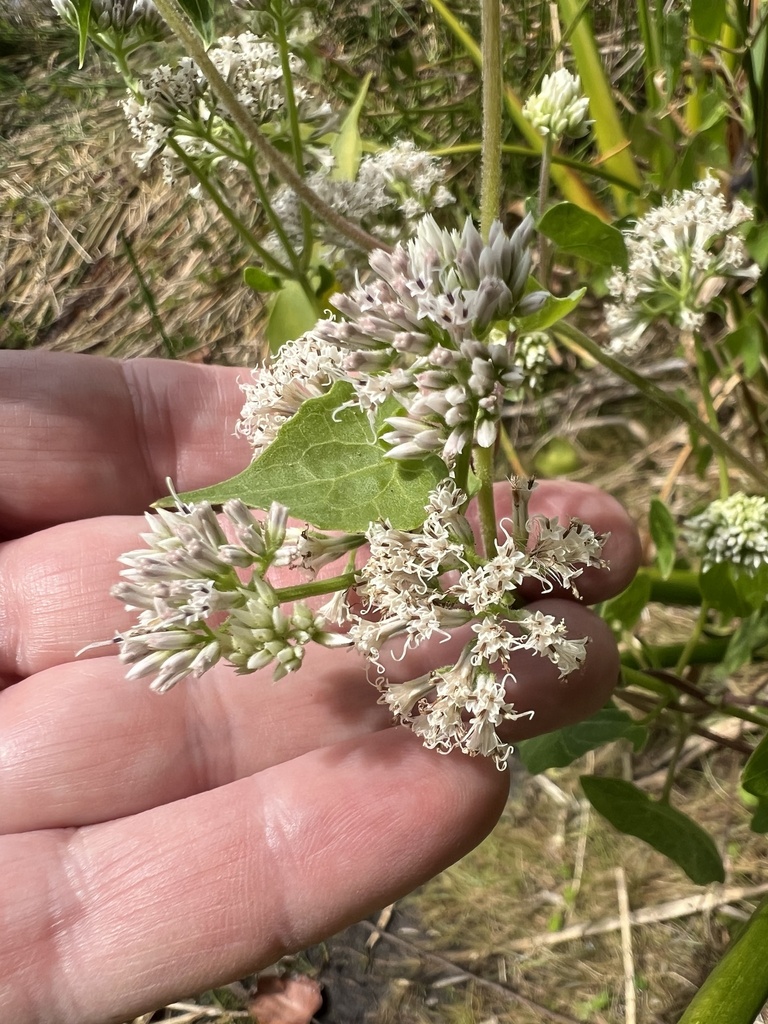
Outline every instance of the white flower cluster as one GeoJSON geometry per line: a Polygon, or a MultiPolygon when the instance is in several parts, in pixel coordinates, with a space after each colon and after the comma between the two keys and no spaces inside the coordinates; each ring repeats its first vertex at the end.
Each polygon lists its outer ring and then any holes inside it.
{"type": "Polygon", "coordinates": [[[129,665],[128,680],[153,675],[152,690],[164,692],[188,676],[198,677],[222,659],[246,673],[273,664],[276,679],[300,667],[306,644],[312,641],[328,646],[348,646],[349,639],[326,630],[326,618],[297,601],[288,614],[281,609],[281,595],[265,578],[271,566],[296,564],[315,569],[361,543],[358,537],[345,535],[337,538],[286,528],[287,509],[275,503],[264,521],[257,520],[240,500],[229,501],[223,507],[224,521],[235,538],[230,540],[208,502],[147,515],[150,531],[142,536],[148,547],[129,552],[121,557],[123,579],[111,592],[129,608],[139,610],[138,625],[117,637],[120,660],[129,665]]]}
{"type": "Polygon", "coordinates": [[[358,574],[357,594],[365,601],[363,615],[351,615],[350,637],[376,667],[381,699],[399,720],[421,736],[426,746],[445,752],[455,748],[492,757],[503,767],[511,748],[498,735],[497,726],[520,715],[507,700],[507,684],[514,681],[511,658],[522,650],[544,657],[556,665],[562,677],[579,668],[586,655],[586,639],[569,638],[564,622],[544,614],[515,607],[519,586],[526,580],[535,580],[546,593],[556,585],[575,590],[574,582],[588,565],[604,565],[600,557],[603,540],[584,524],[573,523],[566,527],[543,517],[528,517],[527,509],[532,483],[513,482],[517,508],[514,521],[492,557],[484,560],[475,555],[471,528],[463,513],[468,498],[448,479],[431,494],[424,525],[416,532],[391,530],[386,524],[372,524],[367,534],[371,555],[358,574]],[[470,622],[474,636],[463,648],[456,662],[404,683],[389,683],[381,653],[383,645],[399,637],[407,650],[470,622]]]}
{"type": "Polygon", "coordinates": [[[735,229],[741,224],[752,220],[753,213],[738,199],[729,206],[716,179],[709,177],[693,185],[693,189],[679,192],[640,219],[625,235],[629,259],[627,272],[616,270],[608,282],[609,292],[616,301],[606,307],[606,321],[611,334],[613,351],[626,354],[633,352],[641,335],[653,320],[665,318],[682,330],[695,330],[701,327],[709,303],[728,278],[758,279],[759,267],[751,263],[743,241],[735,229]]]}
{"type": "MultiPolygon", "coordinates": [[[[178,144],[191,155],[220,159],[221,155],[214,143],[215,136],[227,135],[227,117],[199,68],[191,58],[184,57],[174,66],[160,65],[140,84],[141,102],[130,92],[123,107],[131,132],[143,147],[133,155],[135,161],[142,170],[163,147],[172,131],[178,144]]],[[[224,36],[207,52],[212,62],[257,123],[272,120],[285,106],[280,55],[275,44],[246,31],[236,37],[224,36]]],[[[303,61],[291,53],[291,71],[297,78],[294,84],[296,99],[305,117],[324,116],[328,111],[327,105],[313,105],[309,90],[301,81],[306,71],[303,61]]],[[[164,165],[166,178],[173,180],[176,162],[166,155],[164,165]]]]}
{"type": "Polygon", "coordinates": [[[768,564],[768,500],[760,496],[752,496],[738,492],[726,498],[715,500],[700,514],[688,520],[686,526],[688,540],[702,559],[702,565],[705,570],[719,563],[731,563],[752,573],[768,564]]]}
{"type": "Polygon", "coordinates": [[[529,97],[522,108],[523,115],[542,136],[550,136],[555,142],[565,137],[581,137],[586,134],[592,122],[587,118],[589,99],[582,94],[580,77],[574,75],[564,67],[544,78],[539,92],[529,97]]]}
{"type": "Polygon", "coordinates": [[[352,381],[360,408],[373,412],[389,395],[395,395],[403,411],[387,420],[390,429],[383,436],[392,458],[409,459],[437,453],[450,467],[470,443],[491,447],[506,403],[523,378],[514,357],[514,335],[510,330],[485,338],[495,321],[509,325],[513,318],[537,310],[548,296],[543,292],[524,293],[532,264],[528,246],[532,230],[530,217],[509,237],[499,221],[492,226],[487,246],[469,217],[462,231],[441,230],[430,215],[420,220],[414,238],[389,253],[377,249],[368,258],[375,277],[332,299],[346,320],[323,319],[301,339],[280,353],[263,387],[257,374],[254,385],[245,385],[246,401],[238,429],[254,441],[257,454],[295,407],[302,389],[325,389],[342,376],[352,381]]]}
{"type": "MultiPolygon", "coordinates": [[[[114,49],[128,53],[145,43],[159,39],[165,30],[165,24],[151,0],[92,0],[89,13],[89,29],[114,49]]],[[[75,31],[80,31],[76,9],[72,0],[52,0],[52,5],[57,14],[75,31]]]]}
{"type": "MultiPolygon", "coordinates": [[[[306,182],[322,200],[347,218],[364,224],[374,218],[380,235],[383,218],[398,211],[406,224],[423,215],[426,211],[443,207],[455,202],[455,197],[443,183],[446,173],[444,161],[417,148],[411,140],[401,140],[379,153],[363,156],[355,181],[341,181],[333,176],[334,164],[328,155],[314,149],[314,155],[324,166],[307,176],[306,182]]],[[[287,186],[281,186],[274,195],[272,206],[292,244],[300,243],[302,236],[301,209],[295,193],[287,186]]],[[[282,257],[282,246],[277,234],[271,233],[265,240],[266,249],[282,257]]],[[[403,224],[399,221],[393,228],[398,234],[403,224]]]]}

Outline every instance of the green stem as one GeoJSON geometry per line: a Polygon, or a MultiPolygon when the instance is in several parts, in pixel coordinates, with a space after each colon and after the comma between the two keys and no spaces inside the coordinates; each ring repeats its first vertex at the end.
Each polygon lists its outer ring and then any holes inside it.
{"type": "MultiPolygon", "coordinates": [[[[554,144],[551,134],[545,137],[541,157],[539,179],[538,212],[539,220],[543,215],[548,205],[551,166],[554,144]]],[[[551,249],[548,238],[540,232],[539,237],[539,259],[538,276],[539,282],[544,289],[548,288],[551,258],[551,249]]]]}
{"type": "Polygon", "coordinates": [[[349,589],[355,585],[357,573],[349,572],[339,576],[327,579],[313,581],[295,585],[291,587],[276,588],[275,592],[281,604],[305,599],[309,597],[320,596],[349,589]]]}
{"type": "Polygon", "coordinates": [[[493,448],[483,448],[478,446],[473,450],[474,460],[474,468],[480,484],[480,488],[477,497],[482,541],[486,559],[494,556],[497,534],[497,527],[494,498],[493,448]]]}
{"type": "MultiPolygon", "coordinates": [[[[710,381],[703,348],[702,340],[698,332],[692,332],[691,345],[693,351],[700,391],[705,412],[710,426],[719,433],[719,424],[710,389],[710,381]]],[[[718,467],[720,491],[720,499],[729,497],[730,488],[727,463],[722,452],[716,452],[718,467]]]]}
{"type": "Polygon", "coordinates": [[[715,967],[680,1019],[679,1024],[752,1024],[768,997],[768,970],[766,966],[766,950],[768,946],[768,895],[759,904],[744,928],[738,934],[738,938],[731,942],[721,960],[715,967]]]}
{"type": "Polygon", "coordinates": [[[663,788],[658,801],[663,804],[668,804],[675,777],[676,768],[686,740],[690,733],[690,724],[686,716],[680,714],[676,714],[678,730],[675,744],[667,771],[663,788]]]}
{"type": "Polygon", "coordinates": [[[501,8],[499,0],[482,0],[482,26],[481,30],[482,72],[483,142],[481,172],[481,235],[487,243],[491,225],[499,216],[501,200],[501,136],[503,80],[502,72],[501,23],[501,8]]]}
{"type": "Polygon", "coordinates": [[[391,247],[340,214],[325,202],[309,187],[287,159],[278,151],[260,130],[208,56],[204,47],[190,20],[177,0],[158,0],[156,6],[163,18],[201,70],[216,96],[236,126],[280,180],[291,187],[302,202],[335,231],[364,251],[379,249],[391,251],[391,247]]]}
{"type": "Polygon", "coordinates": [[[247,159],[246,164],[251,180],[267,217],[282,245],[283,249],[288,257],[293,272],[292,276],[301,286],[311,304],[315,307],[317,302],[315,294],[308,280],[301,262],[290,241],[279,217],[275,214],[268,195],[253,159],[247,159]]]}
{"type": "MultiPolygon", "coordinates": [[[[304,179],[303,146],[301,136],[301,131],[290,63],[290,56],[283,7],[281,3],[274,6],[279,9],[275,18],[277,30],[277,39],[283,77],[283,83],[288,111],[294,165],[299,176],[304,179]]],[[[302,256],[303,268],[307,267],[312,254],[313,242],[312,212],[305,204],[301,202],[301,216],[303,237],[302,256]]]]}
{"type": "Polygon", "coordinates": [[[257,238],[242,222],[225,201],[213,184],[210,178],[196,162],[190,158],[171,135],[166,141],[167,145],[195,178],[205,192],[217,207],[222,215],[233,228],[243,241],[249,245],[265,265],[282,276],[289,278],[293,277],[291,270],[279,261],[262,246],[257,238]]]}
{"type": "Polygon", "coordinates": [[[707,621],[709,610],[709,606],[707,602],[703,600],[694,626],[680,654],[674,669],[676,675],[681,676],[689,664],[689,658],[695,649],[700,640],[707,621]]]}
{"type": "Polygon", "coordinates": [[[167,333],[163,324],[152,292],[146,282],[128,236],[122,228],[117,234],[123,245],[130,265],[136,278],[139,289],[148,311],[152,322],[160,337],[166,350],[167,356],[172,359],[178,356],[177,347],[167,333]]]}
{"type": "Polygon", "coordinates": [[[664,391],[609,354],[584,333],[571,325],[561,321],[552,330],[567,347],[581,349],[612,372],[632,385],[648,399],[679,418],[695,432],[707,440],[715,452],[722,454],[758,483],[762,490],[768,490],[768,475],[722,438],[719,433],[702,420],[680,400],[664,391]]]}

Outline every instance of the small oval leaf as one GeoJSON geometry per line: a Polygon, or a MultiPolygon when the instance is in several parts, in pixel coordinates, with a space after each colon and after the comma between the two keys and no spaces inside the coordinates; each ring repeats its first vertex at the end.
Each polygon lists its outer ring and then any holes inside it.
{"type": "Polygon", "coordinates": [[[650,503],[649,520],[649,527],[652,539],[656,548],[656,560],[662,579],[668,579],[674,567],[676,555],[676,548],[678,531],[673,517],[665,503],[657,498],[652,498],[650,503]]]}
{"type": "Polygon", "coordinates": [[[621,231],[580,207],[568,202],[562,202],[546,210],[538,224],[538,230],[553,241],[561,251],[600,266],[617,266],[626,269],[628,259],[625,242],[621,231]]]}
{"type": "Polygon", "coordinates": [[[618,830],[641,839],[678,865],[694,883],[701,885],[724,881],[725,875],[722,860],[710,835],[686,815],[668,805],[653,800],[631,783],[622,779],[582,776],[580,780],[585,794],[592,805],[618,830]]]}

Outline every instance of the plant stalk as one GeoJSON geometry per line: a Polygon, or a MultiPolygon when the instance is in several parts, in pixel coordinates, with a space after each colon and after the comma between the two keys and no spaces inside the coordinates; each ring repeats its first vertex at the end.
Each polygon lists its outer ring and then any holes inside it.
{"type": "Polygon", "coordinates": [[[503,79],[502,75],[501,12],[500,0],[482,0],[482,26],[481,35],[482,57],[482,100],[483,116],[481,174],[481,234],[484,241],[488,241],[491,224],[499,217],[501,198],[501,136],[503,79]]]}
{"type": "Polygon", "coordinates": [[[157,8],[163,18],[202,71],[215,94],[237,127],[280,180],[291,187],[301,202],[334,230],[363,251],[379,249],[391,250],[390,246],[371,235],[358,225],[344,217],[321,199],[305,182],[288,160],[277,150],[260,130],[208,56],[202,43],[190,20],[177,0],[158,0],[157,8]]]}

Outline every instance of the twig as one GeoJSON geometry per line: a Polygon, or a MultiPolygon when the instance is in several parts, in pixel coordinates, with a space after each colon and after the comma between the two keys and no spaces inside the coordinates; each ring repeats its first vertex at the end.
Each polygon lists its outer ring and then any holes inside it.
{"type": "MultiPolygon", "coordinates": [[[[413,943],[389,932],[381,932],[382,938],[423,958],[434,962],[452,973],[455,981],[466,978],[470,979],[476,984],[484,987],[505,998],[514,1000],[525,1006],[543,1019],[551,1020],[557,1024],[580,1024],[575,1018],[565,1015],[539,1004],[508,987],[465,970],[449,960],[433,952],[425,950],[413,943]]],[[[361,923],[374,932],[377,926],[366,920],[361,923]]]]}
{"type": "Polygon", "coordinates": [[[624,980],[625,1004],[625,1024],[636,1024],[636,1012],[637,1006],[635,984],[635,974],[632,943],[630,913],[625,871],[620,866],[615,869],[619,912],[624,980]]]}
{"type": "MultiPolygon", "coordinates": [[[[747,899],[768,893],[768,882],[756,886],[742,887],[732,887],[667,902],[650,907],[642,908],[629,914],[629,922],[632,926],[652,924],[705,912],[736,900],[747,899]]],[[[512,941],[508,947],[513,952],[529,953],[540,947],[549,947],[594,935],[611,933],[621,927],[621,917],[611,916],[594,921],[575,924],[556,933],[549,932],[512,941]]]]}

